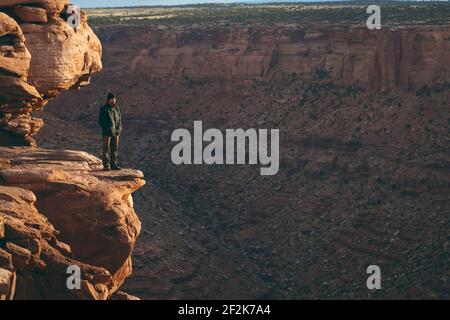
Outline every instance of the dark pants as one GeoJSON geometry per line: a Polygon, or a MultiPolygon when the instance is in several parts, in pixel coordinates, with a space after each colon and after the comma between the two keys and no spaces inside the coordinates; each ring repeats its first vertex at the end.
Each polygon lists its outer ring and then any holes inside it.
{"type": "Polygon", "coordinates": [[[120,137],[118,136],[113,136],[111,137],[107,136],[103,136],[103,163],[104,167],[115,166],[119,165],[118,164],[119,152],[119,143],[120,137]]]}

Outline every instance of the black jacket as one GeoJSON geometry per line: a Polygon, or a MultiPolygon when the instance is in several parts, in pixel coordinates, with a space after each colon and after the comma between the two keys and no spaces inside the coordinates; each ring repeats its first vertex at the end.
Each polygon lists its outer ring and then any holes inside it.
{"type": "Polygon", "coordinates": [[[122,129],[122,121],[121,112],[119,106],[112,107],[108,103],[100,108],[99,117],[99,124],[102,129],[102,136],[120,136],[122,129]]]}

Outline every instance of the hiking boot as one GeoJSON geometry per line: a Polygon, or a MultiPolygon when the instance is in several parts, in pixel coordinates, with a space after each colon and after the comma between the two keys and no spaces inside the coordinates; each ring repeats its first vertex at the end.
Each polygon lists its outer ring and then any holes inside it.
{"type": "Polygon", "coordinates": [[[115,165],[111,167],[111,169],[116,171],[121,170],[123,169],[118,165],[115,165]]]}
{"type": "Polygon", "coordinates": [[[109,166],[104,166],[103,171],[111,171],[111,167],[109,166]]]}

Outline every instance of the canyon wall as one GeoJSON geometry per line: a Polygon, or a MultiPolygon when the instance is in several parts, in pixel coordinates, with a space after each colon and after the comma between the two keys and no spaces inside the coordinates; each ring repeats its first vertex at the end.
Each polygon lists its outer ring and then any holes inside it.
{"type": "MultiPolygon", "coordinates": [[[[152,177],[152,185],[136,196],[136,203],[146,215],[142,217],[144,230],[134,254],[135,274],[126,284],[126,290],[141,297],[151,299],[208,299],[253,299],[432,298],[448,296],[448,270],[445,256],[449,185],[445,178],[449,168],[448,146],[449,90],[430,90],[430,94],[419,94],[406,85],[384,93],[368,90],[347,90],[328,69],[296,76],[280,67],[290,62],[283,54],[270,70],[254,80],[243,63],[251,52],[264,53],[265,48],[232,55],[233,63],[226,63],[225,50],[216,45],[229,40],[226,30],[234,29],[246,47],[248,39],[245,27],[173,28],[110,26],[97,29],[104,48],[105,70],[94,79],[92,85],[78,94],[71,92],[62,97],[64,104],[81,103],[86,108],[69,111],[56,105],[48,106],[52,117],[85,130],[85,142],[97,131],[96,116],[98,93],[112,87],[120,100],[126,123],[122,139],[127,159],[152,177]],[[169,158],[174,144],[169,143],[173,130],[180,128],[192,129],[193,120],[202,120],[205,128],[275,128],[280,129],[280,172],[270,179],[259,176],[259,166],[174,166],[169,158]],[[367,266],[375,263],[383,268],[383,290],[368,294],[365,283],[367,266]],[[234,76],[226,70],[240,70],[244,76],[234,76]],[[215,30],[218,39],[215,43],[207,36],[215,30]],[[194,64],[189,62],[207,58],[207,64],[194,64]]],[[[378,62],[383,78],[395,74],[390,66],[402,62],[406,68],[398,74],[410,74],[415,86],[439,84],[448,80],[448,56],[438,59],[448,42],[432,40],[432,34],[445,34],[448,27],[417,26],[397,29],[404,39],[417,37],[417,51],[402,54],[417,55],[417,64],[408,64],[397,55],[397,63],[390,58],[396,53],[386,45],[394,41],[395,29],[381,30],[379,44],[386,43],[385,57],[378,62]],[[437,79],[430,81],[434,70],[437,79]]],[[[350,43],[340,41],[342,55],[359,54],[343,70],[369,77],[368,68],[378,47],[356,44],[346,35],[341,33],[350,43]]],[[[307,56],[292,54],[293,61],[305,61],[306,70],[314,70],[333,57],[318,45],[307,56]]],[[[56,137],[54,128],[45,127],[40,138],[50,147],[76,144],[79,138],[56,137]]],[[[297,29],[293,27],[256,27],[271,34],[276,30],[297,29]]],[[[324,24],[310,27],[323,33],[334,28],[324,24]]],[[[339,26],[343,30],[358,30],[349,26],[339,26]]],[[[360,28],[362,34],[373,33],[360,28]]],[[[344,60],[336,59],[336,67],[344,60]]]]}
{"type": "Polygon", "coordinates": [[[358,83],[374,90],[391,90],[397,88],[412,90],[428,85],[441,85],[449,80],[449,65],[444,63],[448,55],[450,30],[449,26],[429,26],[385,27],[380,30],[368,30],[366,26],[346,24],[315,24],[266,27],[259,26],[251,27],[238,26],[230,27],[219,26],[201,27],[140,27],[100,28],[99,33],[104,41],[117,49],[114,54],[119,58],[125,56],[134,56],[131,62],[131,71],[153,78],[177,76],[193,78],[211,78],[239,80],[268,79],[277,72],[294,75],[305,80],[319,77],[330,77],[334,81],[346,85],[358,83]]]}
{"type": "Polygon", "coordinates": [[[44,0],[8,0],[0,2],[0,299],[129,299],[134,298],[117,291],[132,271],[131,254],[141,229],[141,223],[134,210],[131,194],[145,184],[142,172],[130,169],[117,172],[103,172],[101,160],[84,152],[63,150],[47,150],[37,148],[33,137],[43,125],[43,121],[32,117],[31,112],[42,109],[50,99],[55,98],[60,91],[79,88],[88,84],[92,74],[101,70],[102,51],[100,41],[88,25],[86,16],[82,11],[79,28],[74,29],[65,21],[68,1],[44,0]],[[80,287],[71,288],[66,281],[79,270],[80,287]]]}

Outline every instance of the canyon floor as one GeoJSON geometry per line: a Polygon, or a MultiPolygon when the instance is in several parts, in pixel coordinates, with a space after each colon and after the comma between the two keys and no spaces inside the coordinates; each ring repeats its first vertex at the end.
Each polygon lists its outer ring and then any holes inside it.
{"type": "Polygon", "coordinates": [[[137,31],[131,40],[132,31],[113,27],[97,29],[104,47],[104,71],[94,77],[90,86],[78,92],[65,92],[40,113],[46,124],[37,138],[39,146],[48,148],[82,150],[100,156],[101,138],[97,123],[98,110],[110,90],[118,95],[124,118],[124,130],[121,147],[123,165],[144,171],[147,185],[134,194],[135,208],[142,222],[142,231],[133,255],[134,272],[122,289],[144,299],[210,299],[413,298],[449,298],[449,169],[448,137],[450,91],[448,85],[412,91],[397,90],[377,91],[341,84],[324,75],[307,81],[293,74],[274,71],[264,79],[237,81],[216,77],[201,79],[179,76],[151,78],[136,72],[130,67],[140,51],[149,47],[145,42],[134,47],[140,35],[137,31]],[[259,166],[174,166],[170,160],[172,130],[179,128],[192,129],[194,120],[202,120],[205,128],[280,128],[280,173],[270,177],[260,176],[259,166]],[[379,265],[382,271],[382,291],[369,291],[366,286],[368,265],[379,265]]]}

